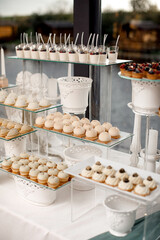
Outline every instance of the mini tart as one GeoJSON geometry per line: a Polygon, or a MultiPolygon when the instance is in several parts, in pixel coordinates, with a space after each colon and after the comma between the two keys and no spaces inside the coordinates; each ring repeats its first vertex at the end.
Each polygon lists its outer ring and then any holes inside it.
{"type": "Polygon", "coordinates": [[[44,125],[45,121],[45,117],[37,117],[35,123],[36,126],[42,128],[44,125]]]}
{"type": "Polygon", "coordinates": [[[134,193],[136,194],[144,197],[149,195],[150,194],[150,190],[149,187],[144,184],[140,184],[136,185],[136,187],[134,189],[134,193]]]}
{"type": "Polygon", "coordinates": [[[45,99],[40,100],[39,105],[41,107],[45,107],[43,108],[48,107],[51,105],[49,100],[48,100],[44,98],[45,99]]]}
{"type": "Polygon", "coordinates": [[[28,165],[29,164],[29,160],[27,159],[20,159],[19,162],[22,166],[22,163],[24,165],[28,165]]]}
{"type": "Polygon", "coordinates": [[[14,128],[18,130],[19,132],[21,130],[22,126],[23,125],[19,123],[15,123],[14,128]]]}
{"type": "Polygon", "coordinates": [[[3,160],[2,163],[2,168],[7,171],[11,171],[11,169],[12,161],[8,160],[3,160]]]}
{"type": "Polygon", "coordinates": [[[83,127],[79,126],[80,127],[75,127],[73,131],[73,135],[76,137],[83,138],[81,137],[85,137],[85,129],[83,127]]]}
{"type": "Polygon", "coordinates": [[[91,124],[94,128],[98,125],[101,125],[99,121],[97,120],[93,120],[92,119],[91,124]]]}
{"type": "Polygon", "coordinates": [[[138,184],[142,184],[143,182],[142,178],[136,173],[133,173],[133,174],[129,176],[129,180],[131,181],[134,186],[138,184]]]}
{"type": "Polygon", "coordinates": [[[148,176],[146,180],[145,178],[143,181],[143,185],[144,184],[149,187],[150,190],[152,191],[157,188],[157,184],[156,184],[155,180],[152,180],[154,179],[150,176],[148,176]]]}
{"type": "Polygon", "coordinates": [[[64,125],[63,128],[63,133],[71,135],[73,132],[73,127],[70,123],[69,125],[64,125]]]}
{"type": "Polygon", "coordinates": [[[57,188],[59,186],[60,182],[59,178],[55,176],[50,176],[48,179],[47,183],[49,187],[53,188],[57,188]]]}
{"type": "Polygon", "coordinates": [[[46,166],[49,168],[56,168],[57,164],[55,162],[51,161],[47,161],[46,166]]]}
{"type": "Polygon", "coordinates": [[[9,121],[6,127],[9,129],[11,129],[15,127],[15,123],[11,121],[9,121]]]}
{"type": "Polygon", "coordinates": [[[31,170],[30,168],[29,175],[30,179],[33,181],[37,182],[37,177],[40,171],[38,169],[34,168],[32,168],[31,170]]]}
{"type": "Polygon", "coordinates": [[[83,118],[79,121],[83,124],[90,124],[90,122],[88,118],[83,118]]]}
{"type": "Polygon", "coordinates": [[[27,165],[21,165],[19,169],[20,173],[20,175],[25,176],[23,177],[28,177],[29,175],[30,167],[27,165]]]}
{"type": "Polygon", "coordinates": [[[89,166],[88,166],[84,169],[83,169],[80,175],[86,178],[92,178],[93,173],[94,173],[93,169],[89,166]]]}
{"type": "Polygon", "coordinates": [[[38,170],[41,172],[47,172],[48,170],[48,166],[42,164],[38,166],[38,170]]]}
{"type": "Polygon", "coordinates": [[[30,102],[28,105],[27,109],[33,111],[35,111],[39,109],[40,107],[38,103],[36,102],[30,102]]]}
{"type": "Polygon", "coordinates": [[[102,125],[105,129],[105,130],[107,133],[112,126],[112,124],[108,122],[104,122],[102,125]]]}
{"type": "Polygon", "coordinates": [[[73,128],[78,127],[82,127],[83,124],[79,121],[76,121],[72,122],[72,124],[73,128]]]}
{"type": "Polygon", "coordinates": [[[25,125],[23,125],[20,131],[21,134],[24,134],[33,130],[31,126],[25,125]]]}
{"type": "Polygon", "coordinates": [[[112,176],[116,173],[115,169],[111,166],[110,165],[105,167],[104,166],[103,170],[102,170],[105,175],[108,176],[112,175],[112,176]]]}
{"type": "Polygon", "coordinates": [[[58,132],[62,132],[63,128],[63,123],[61,122],[55,122],[53,128],[53,130],[58,132]]]}
{"type": "Polygon", "coordinates": [[[121,190],[131,192],[133,189],[134,188],[132,183],[131,182],[128,178],[122,178],[124,179],[120,181],[118,185],[118,188],[121,190]]]}
{"type": "Polygon", "coordinates": [[[19,131],[16,129],[12,128],[12,130],[11,128],[5,138],[7,139],[11,139],[19,135],[19,131]]]}
{"type": "Polygon", "coordinates": [[[34,161],[33,162],[29,162],[28,164],[31,169],[34,168],[32,169],[38,168],[39,164],[38,162],[34,161]]]}
{"type": "Polygon", "coordinates": [[[120,132],[118,128],[116,127],[111,127],[108,132],[111,136],[111,138],[117,139],[120,138],[120,132]]]}
{"type": "Polygon", "coordinates": [[[129,177],[125,170],[126,169],[121,168],[120,170],[116,172],[115,176],[118,178],[122,180],[124,178],[128,178],[129,177]]]}
{"type": "Polygon", "coordinates": [[[58,173],[58,177],[61,183],[62,182],[63,183],[68,181],[69,179],[69,175],[66,173],[62,171],[61,171],[58,173]]]}
{"type": "Polygon", "coordinates": [[[13,173],[15,174],[19,174],[19,171],[21,164],[19,161],[14,161],[12,164],[11,168],[13,173]]]}
{"type": "Polygon", "coordinates": [[[105,132],[105,128],[101,125],[97,125],[96,127],[95,125],[95,130],[97,131],[98,135],[103,132],[105,132]]]}
{"type": "Polygon", "coordinates": [[[47,159],[43,158],[39,158],[38,163],[44,165],[47,163],[47,159]]]}
{"type": "Polygon", "coordinates": [[[28,153],[24,152],[20,154],[20,158],[25,159],[29,159],[29,155],[30,156],[28,153]]]}
{"type": "Polygon", "coordinates": [[[64,170],[69,167],[68,166],[65,162],[59,162],[61,163],[57,163],[57,169],[60,171],[64,170]]]}
{"type": "Polygon", "coordinates": [[[146,74],[147,79],[154,80],[156,80],[158,77],[155,71],[153,71],[149,70],[146,74]]]}
{"type": "Polygon", "coordinates": [[[102,171],[104,167],[100,162],[101,161],[97,161],[97,162],[93,164],[92,169],[95,171],[102,171]]]}
{"type": "Polygon", "coordinates": [[[53,130],[54,122],[53,120],[46,120],[44,124],[44,127],[42,127],[48,130],[53,130]]]}
{"type": "Polygon", "coordinates": [[[57,176],[59,171],[57,171],[59,170],[55,168],[53,169],[54,168],[49,168],[47,173],[49,174],[47,175],[53,176],[57,176]]]}
{"type": "Polygon", "coordinates": [[[48,177],[48,173],[44,172],[40,172],[40,174],[39,172],[37,177],[38,183],[39,183],[43,185],[47,185],[48,177]]]}
{"type": "Polygon", "coordinates": [[[104,183],[106,178],[105,174],[102,173],[104,172],[99,171],[95,171],[97,172],[94,172],[92,176],[92,180],[93,180],[97,182],[104,183]]]}
{"type": "Polygon", "coordinates": [[[78,116],[73,116],[75,115],[71,116],[70,120],[71,122],[78,121],[80,120],[78,116]]]}
{"type": "Polygon", "coordinates": [[[106,178],[105,183],[106,184],[113,187],[117,187],[119,183],[120,179],[118,178],[114,175],[110,175],[106,178]]]}
{"type": "Polygon", "coordinates": [[[91,140],[92,141],[97,140],[97,131],[94,129],[89,129],[91,130],[87,130],[86,133],[86,138],[87,140],[91,140]]]}
{"type": "Polygon", "coordinates": [[[136,70],[132,72],[132,77],[135,78],[139,78],[139,79],[143,78],[143,72],[137,69],[134,69],[136,70]]]}
{"type": "Polygon", "coordinates": [[[9,130],[10,129],[5,128],[1,128],[3,129],[0,129],[0,137],[4,137],[8,134],[9,130]]]}
{"type": "Polygon", "coordinates": [[[111,137],[109,133],[107,132],[103,132],[99,134],[97,142],[103,143],[106,144],[110,142],[111,141],[111,137]]]}
{"type": "Polygon", "coordinates": [[[63,116],[63,119],[70,119],[71,117],[71,115],[67,113],[66,112],[63,116]]]}

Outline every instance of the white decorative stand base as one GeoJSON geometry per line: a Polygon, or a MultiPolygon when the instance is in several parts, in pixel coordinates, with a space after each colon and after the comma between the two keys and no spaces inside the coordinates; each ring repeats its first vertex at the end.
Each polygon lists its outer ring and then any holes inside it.
{"type": "Polygon", "coordinates": [[[24,137],[17,138],[11,141],[6,142],[6,140],[4,144],[5,148],[5,153],[6,157],[12,157],[14,155],[16,156],[20,155],[21,152],[25,152],[26,150],[26,136],[24,137]]]}

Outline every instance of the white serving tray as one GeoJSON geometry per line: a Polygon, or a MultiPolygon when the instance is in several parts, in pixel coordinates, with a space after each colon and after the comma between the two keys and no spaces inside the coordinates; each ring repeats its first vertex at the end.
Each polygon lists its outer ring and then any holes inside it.
{"type": "Polygon", "coordinates": [[[94,183],[99,186],[104,187],[104,188],[114,190],[118,193],[120,193],[129,196],[129,197],[145,201],[149,201],[151,202],[155,200],[159,195],[160,197],[160,175],[155,173],[143,170],[133,167],[129,166],[116,162],[98,157],[92,157],[88,159],[78,163],[72,166],[67,169],[65,169],[65,172],[78,178],[90,182],[94,183]],[[100,161],[102,165],[106,166],[111,165],[115,170],[119,170],[120,168],[124,168],[129,175],[130,175],[136,172],[143,178],[148,178],[146,177],[151,176],[157,183],[157,189],[156,189],[150,193],[151,194],[145,197],[137,195],[132,192],[129,192],[121,190],[117,187],[112,187],[107,185],[103,183],[99,183],[90,179],[85,178],[79,175],[83,169],[87,166],[92,166],[96,161],[100,161]]]}

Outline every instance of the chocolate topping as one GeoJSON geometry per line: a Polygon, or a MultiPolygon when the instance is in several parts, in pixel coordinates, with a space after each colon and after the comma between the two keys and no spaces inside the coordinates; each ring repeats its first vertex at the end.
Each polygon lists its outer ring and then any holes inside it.
{"type": "Polygon", "coordinates": [[[129,181],[129,179],[127,178],[123,178],[123,182],[128,183],[129,181]]]}
{"type": "Polygon", "coordinates": [[[135,173],[131,176],[136,177],[138,177],[138,175],[139,174],[135,173]]]}
{"type": "Polygon", "coordinates": [[[91,171],[93,169],[89,166],[87,166],[86,169],[87,171],[91,171]]]}
{"type": "Polygon", "coordinates": [[[121,173],[125,173],[125,171],[122,167],[119,171],[121,173]]]}
{"type": "Polygon", "coordinates": [[[101,164],[98,160],[95,164],[99,166],[101,165],[101,164]]]}
{"type": "Polygon", "coordinates": [[[109,177],[114,178],[115,178],[115,175],[112,175],[109,177]]]}
{"type": "Polygon", "coordinates": [[[151,176],[148,176],[147,179],[148,181],[152,181],[153,180],[151,176]]]}
{"type": "Polygon", "coordinates": [[[139,186],[141,187],[145,187],[145,184],[140,184],[139,186]]]}
{"type": "Polygon", "coordinates": [[[112,166],[108,165],[110,166],[107,166],[107,169],[112,169],[112,166]]]}
{"type": "Polygon", "coordinates": [[[97,171],[97,174],[102,174],[102,172],[101,171],[97,171]]]}

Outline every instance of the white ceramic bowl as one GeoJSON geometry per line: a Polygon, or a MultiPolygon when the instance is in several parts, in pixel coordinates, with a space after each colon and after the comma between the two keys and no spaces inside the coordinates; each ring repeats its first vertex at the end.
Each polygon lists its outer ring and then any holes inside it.
{"type": "Polygon", "coordinates": [[[132,226],[133,227],[136,217],[136,211],[139,205],[138,203],[129,199],[116,195],[111,195],[104,200],[104,205],[106,209],[107,221],[108,226],[109,228],[109,232],[113,235],[120,237],[126,236],[131,230],[132,226]]]}

